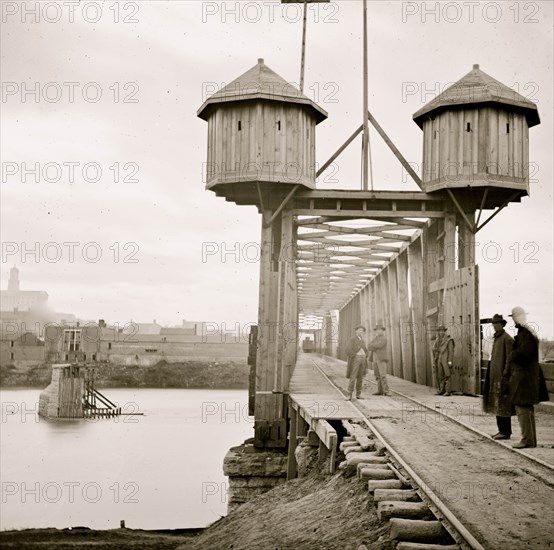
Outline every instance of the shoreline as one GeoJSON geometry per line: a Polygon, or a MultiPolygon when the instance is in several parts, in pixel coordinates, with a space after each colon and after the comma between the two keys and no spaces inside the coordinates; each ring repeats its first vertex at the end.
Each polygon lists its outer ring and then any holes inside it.
{"type": "Polygon", "coordinates": [[[92,546],[106,550],[120,550],[132,549],[145,550],[173,550],[178,546],[189,543],[201,534],[205,528],[194,529],[149,530],[122,528],[103,530],[91,529],[87,527],[78,526],[60,529],[52,528],[12,530],[0,530],[0,541],[2,548],[10,549],[21,548],[27,549],[56,550],[62,548],[88,548],[92,546]]]}
{"type": "MultiPolygon", "coordinates": [[[[245,360],[237,361],[232,360],[216,361],[191,361],[172,363],[162,361],[150,367],[103,364],[94,364],[97,370],[96,385],[98,389],[221,389],[248,389],[249,368],[245,360]]],[[[18,369],[9,365],[1,365],[0,370],[0,389],[33,388],[44,389],[51,383],[51,365],[39,365],[23,369],[18,369]]]]}

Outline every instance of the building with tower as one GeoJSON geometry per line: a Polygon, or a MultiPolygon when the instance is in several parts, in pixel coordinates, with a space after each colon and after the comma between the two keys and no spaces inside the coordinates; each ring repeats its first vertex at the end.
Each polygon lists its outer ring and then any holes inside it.
{"type": "Polygon", "coordinates": [[[0,311],[4,312],[19,311],[27,311],[44,308],[47,304],[48,298],[48,293],[44,291],[24,290],[20,290],[19,269],[15,266],[10,269],[10,274],[8,282],[7,290],[0,290],[0,311]]]}

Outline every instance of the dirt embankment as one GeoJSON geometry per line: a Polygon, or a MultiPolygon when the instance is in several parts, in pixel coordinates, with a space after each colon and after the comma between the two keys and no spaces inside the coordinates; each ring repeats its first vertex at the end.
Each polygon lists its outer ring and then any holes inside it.
{"type": "Polygon", "coordinates": [[[68,531],[42,530],[0,533],[0,545],[5,549],[22,548],[30,550],[57,550],[95,548],[110,550],[120,549],[159,550],[257,550],[264,548],[275,550],[357,550],[361,544],[365,544],[368,550],[392,550],[395,545],[388,538],[388,523],[380,523],[376,516],[375,508],[362,483],[354,476],[349,477],[341,471],[331,477],[313,468],[308,476],[287,482],[245,504],[195,536],[173,535],[127,530],[103,531],[93,531],[77,536],[68,531]]]}
{"type": "MultiPolygon", "coordinates": [[[[224,360],[211,362],[191,361],[176,363],[169,363],[162,361],[154,366],[149,367],[102,364],[95,365],[97,369],[97,388],[104,388],[181,388],[210,389],[246,389],[248,385],[248,378],[249,368],[245,361],[229,361],[224,360]]],[[[33,387],[44,388],[51,382],[51,366],[37,366],[22,370],[9,366],[3,365],[0,368],[0,387],[33,387]]]]}

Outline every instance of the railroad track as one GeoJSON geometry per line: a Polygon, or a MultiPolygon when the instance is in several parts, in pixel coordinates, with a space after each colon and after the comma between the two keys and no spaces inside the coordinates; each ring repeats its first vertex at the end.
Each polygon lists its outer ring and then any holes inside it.
{"type": "MultiPolygon", "coordinates": [[[[389,389],[390,392],[400,397],[443,417],[462,426],[466,429],[487,439],[492,444],[500,446],[520,456],[524,457],[528,460],[534,463],[545,467],[554,472],[554,464],[545,461],[531,455],[526,452],[519,449],[515,449],[510,445],[501,440],[495,440],[491,438],[489,434],[480,430],[474,426],[456,417],[446,414],[441,410],[433,407],[413,397],[396,390],[389,389]]],[[[319,371],[327,380],[333,386],[345,396],[347,392],[340,386],[335,383],[324,371],[315,360],[314,364],[319,371]]],[[[378,385],[372,380],[364,379],[364,382],[367,382],[376,387],[378,385]]]]}
{"type": "MultiPolygon", "coordinates": [[[[554,472],[554,465],[538,458],[534,457],[519,449],[515,449],[511,445],[499,440],[495,440],[490,437],[490,435],[469,424],[458,418],[449,415],[423,402],[396,390],[389,390],[390,392],[403,398],[409,400],[418,405],[439,414],[445,418],[457,423],[467,429],[488,439],[492,444],[499,445],[535,463],[548,468],[554,472]]],[[[378,385],[371,380],[365,380],[375,386],[378,385]]]]}
{"type": "MultiPolygon", "coordinates": [[[[388,467],[400,482],[403,490],[415,492],[436,519],[434,524],[439,523],[452,540],[449,546],[442,537],[442,543],[418,546],[420,542],[425,542],[425,534],[418,538],[417,528],[414,537],[410,543],[409,525],[411,520],[415,527],[426,523],[407,519],[401,520],[396,517],[409,518],[410,510],[408,505],[404,511],[400,510],[400,516],[391,515],[391,535],[401,540],[397,549],[409,550],[419,548],[434,548],[473,550],[487,550],[462,522],[443,499],[410,465],[390,444],[375,424],[367,415],[360,403],[354,400],[352,404],[361,417],[371,439],[373,439],[372,448],[388,459],[388,467]]],[[[492,439],[485,433],[466,423],[438,411],[445,419],[460,425],[465,429],[484,437],[491,445],[500,445],[524,459],[553,471],[552,465],[521,452],[507,445],[492,439]]],[[[351,441],[342,444],[344,452],[349,454],[348,446],[359,445],[363,438],[357,431],[356,425],[352,426],[349,422],[343,422],[351,441]]],[[[326,374],[317,362],[312,362],[332,387],[345,396],[347,392],[326,374]]],[[[392,393],[437,413],[435,409],[409,396],[397,391],[392,393]]],[[[374,500],[382,500],[388,493],[384,490],[375,489],[374,500]]],[[[377,503],[379,515],[388,506],[394,508],[393,503],[387,502],[377,503]]],[[[360,464],[356,466],[358,476],[364,480],[364,469],[369,465],[360,464]]],[[[553,482],[539,475],[537,479],[552,487],[553,482]]],[[[372,467],[366,468],[366,476],[371,475],[372,467]]],[[[407,500],[406,494],[398,496],[399,500],[407,500]]]]}

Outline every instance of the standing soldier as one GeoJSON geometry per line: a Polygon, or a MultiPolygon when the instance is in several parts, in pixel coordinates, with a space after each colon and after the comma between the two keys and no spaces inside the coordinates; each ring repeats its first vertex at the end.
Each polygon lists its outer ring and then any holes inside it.
{"type": "Polygon", "coordinates": [[[377,392],[373,395],[390,395],[388,384],[386,376],[388,359],[387,348],[387,339],[385,335],[385,327],[379,323],[375,328],[376,335],[367,346],[368,350],[372,352],[372,356],[374,373],[378,386],[377,392]]]}
{"type": "Polygon", "coordinates": [[[448,335],[446,327],[441,325],[437,329],[438,333],[433,348],[433,362],[437,375],[438,390],[435,395],[440,395],[451,396],[450,378],[454,353],[454,340],[448,335]]]}
{"type": "Polygon", "coordinates": [[[504,327],[507,322],[501,315],[495,314],[492,319],[492,323],[495,330],[490,362],[486,375],[483,397],[483,411],[496,415],[498,431],[492,438],[498,440],[510,439],[512,433],[511,424],[511,416],[515,415],[515,409],[510,400],[509,393],[509,384],[510,368],[509,361],[514,339],[504,331],[504,327]]]}
{"type": "Polygon", "coordinates": [[[360,399],[362,390],[363,378],[367,370],[367,349],[364,338],[366,330],[364,326],[359,325],[355,329],[355,335],[351,338],[346,347],[347,361],[347,371],[346,376],[349,380],[347,401],[351,401],[354,390],[356,388],[356,398],[360,399]]]}
{"type": "Polygon", "coordinates": [[[517,449],[537,446],[535,418],[534,413],[534,405],[542,401],[548,400],[548,394],[542,371],[538,362],[538,339],[534,333],[527,324],[527,313],[520,307],[514,307],[511,315],[518,330],[513,344],[510,362],[510,398],[515,407],[522,436],[522,440],[512,446],[517,449]]]}

